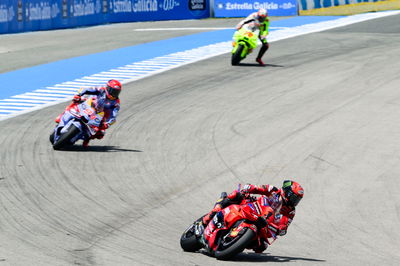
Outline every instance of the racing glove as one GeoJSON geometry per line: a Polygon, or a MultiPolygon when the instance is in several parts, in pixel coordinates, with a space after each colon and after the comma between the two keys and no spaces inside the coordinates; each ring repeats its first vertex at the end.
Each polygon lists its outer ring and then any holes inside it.
{"type": "Polygon", "coordinates": [[[236,190],[234,191],[227,196],[227,197],[230,201],[232,203],[240,203],[243,199],[243,197],[242,193],[236,190]]]}

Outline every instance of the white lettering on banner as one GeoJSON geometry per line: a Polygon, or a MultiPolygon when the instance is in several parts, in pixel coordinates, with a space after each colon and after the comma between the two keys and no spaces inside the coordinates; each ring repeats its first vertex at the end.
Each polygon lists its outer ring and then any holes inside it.
{"type": "Polygon", "coordinates": [[[75,1],[73,5],[71,5],[71,10],[72,16],[76,17],[81,16],[91,15],[95,14],[95,5],[93,1],[94,0],[84,0],[82,1],[75,1]]]}
{"type": "Polygon", "coordinates": [[[226,10],[253,10],[253,5],[250,3],[239,4],[237,3],[232,3],[228,2],[226,5],[226,10]]]}
{"type": "Polygon", "coordinates": [[[163,0],[163,2],[162,7],[160,3],[160,10],[161,8],[165,11],[173,10],[174,8],[179,6],[180,5],[179,2],[175,2],[175,0],[163,0]]]}
{"type": "MultiPolygon", "coordinates": [[[[257,10],[261,8],[263,8],[269,10],[276,10],[280,8],[283,9],[291,9],[297,7],[291,2],[284,3],[280,5],[279,4],[275,2],[259,2],[249,3],[247,2],[242,4],[227,2],[226,5],[225,9],[228,10],[257,10]]],[[[219,5],[218,4],[218,8],[223,8],[223,6],[219,5]]]]}
{"type": "Polygon", "coordinates": [[[41,3],[32,4],[32,3],[28,5],[25,12],[26,12],[26,17],[28,21],[43,20],[55,18],[59,14],[60,10],[57,3],[50,4],[49,2],[39,2],[41,3]]]}
{"type": "Polygon", "coordinates": [[[0,23],[3,22],[8,22],[13,20],[15,15],[15,12],[13,8],[11,7],[8,8],[8,10],[6,5],[0,5],[0,23]]]}
{"type": "Polygon", "coordinates": [[[8,11],[4,5],[1,5],[0,8],[0,22],[7,22],[9,21],[8,16],[8,11]]]}
{"type": "Polygon", "coordinates": [[[288,3],[283,3],[282,5],[278,6],[283,9],[291,9],[296,7],[297,6],[290,2],[288,3]]]}
{"type": "MultiPolygon", "coordinates": [[[[113,0],[110,4],[110,9],[112,9],[113,13],[140,12],[156,12],[160,10],[167,11],[173,10],[175,8],[180,6],[179,2],[175,0],[113,0]]],[[[195,3],[194,9],[200,9],[204,7],[203,2],[205,0],[190,0],[192,4],[195,3]]]]}
{"type": "MultiPolygon", "coordinates": [[[[157,0],[134,0],[132,4],[132,8],[133,12],[156,12],[158,9],[157,4],[158,6],[157,0]]],[[[168,0],[164,0],[164,2],[166,1],[168,0]]],[[[173,0],[171,1],[174,2],[173,0]]]]}
{"type": "Polygon", "coordinates": [[[132,4],[131,0],[114,0],[113,6],[111,5],[110,7],[113,11],[115,13],[121,13],[128,12],[132,12],[132,4]]]}
{"type": "Polygon", "coordinates": [[[254,9],[255,9],[259,10],[257,9],[263,8],[267,10],[274,10],[278,9],[278,4],[273,2],[266,2],[258,3],[260,2],[255,2],[254,5],[254,9]]]}

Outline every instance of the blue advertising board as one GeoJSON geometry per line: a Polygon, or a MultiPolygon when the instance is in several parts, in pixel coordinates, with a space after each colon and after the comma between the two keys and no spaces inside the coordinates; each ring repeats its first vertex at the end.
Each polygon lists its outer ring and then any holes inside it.
{"type": "Polygon", "coordinates": [[[210,0],[0,0],[0,33],[6,33],[76,27],[81,26],[95,25],[114,22],[125,22],[148,21],[184,19],[196,19],[209,17],[210,13],[210,0]]]}
{"type": "Polygon", "coordinates": [[[336,6],[355,4],[369,2],[373,2],[386,1],[384,0],[300,0],[300,2],[299,6],[300,10],[308,10],[322,8],[326,8],[336,6]]]}
{"type": "Polygon", "coordinates": [[[125,21],[135,21],[158,20],[187,19],[202,18],[209,17],[210,11],[209,0],[132,0],[115,0],[111,1],[110,10],[111,17],[110,22],[125,21]]]}
{"type": "Polygon", "coordinates": [[[251,0],[214,0],[214,7],[215,17],[245,17],[261,8],[268,10],[269,16],[293,16],[298,14],[298,7],[297,0],[271,0],[267,1],[261,0],[257,1],[251,0]]]}

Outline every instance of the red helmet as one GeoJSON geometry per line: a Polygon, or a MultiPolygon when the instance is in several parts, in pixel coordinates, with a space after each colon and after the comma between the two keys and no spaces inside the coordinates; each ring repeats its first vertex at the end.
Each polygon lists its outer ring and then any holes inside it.
{"type": "Polygon", "coordinates": [[[257,13],[257,18],[260,22],[264,22],[265,21],[267,16],[268,16],[268,13],[266,9],[262,8],[260,8],[257,13]]]}
{"type": "Polygon", "coordinates": [[[107,98],[113,100],[117,99],[121,91],[122,87],[122,85],[118,80],[112,79],[113,80],[109,80],[106,85],[106,90],[107,98]]]}
{"type": "Polygon", "coordinates": [[[304,191],[301,185],[296,182],[289,180],[287,180],[283,182],[282,190],[283,192],[283,196],[284,200],[288,206],[295,207],[300,201],[303,197],[304,193],[304,191]]]}

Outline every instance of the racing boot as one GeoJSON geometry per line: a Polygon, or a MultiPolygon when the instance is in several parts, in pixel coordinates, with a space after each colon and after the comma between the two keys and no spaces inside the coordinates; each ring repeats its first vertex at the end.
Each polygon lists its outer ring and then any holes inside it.
{"type": "Polygon", "coordinates": [[[265,64],[262,60],[261,58],[257,58],[256,61],[257,62],[260,64],[258,65],[265,66],[265,64]]]}
{"type": "Polygon", "coordinates": [[[268,49],[269,48],[269,44],[267,43],[263,43],[258,54],[257,59],[256,57],[256,62],[258,62],[261,66],[265,66],[265,64],[262,60],[261,57],[262,59],[262,57],[268,49]]]}
{"type": "Polygon", "coordinates": [[[83,147],[87,148],[89,144],[90,140],[89,138],[87,139],[85,139],[82,144],[83,147]]]}

